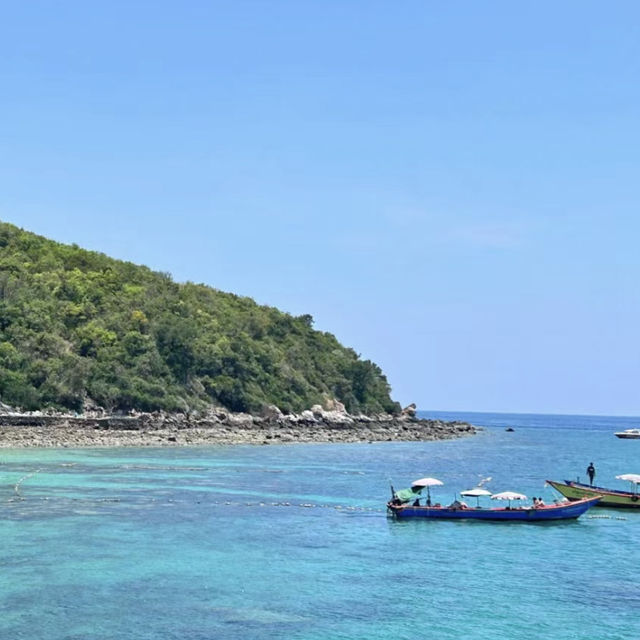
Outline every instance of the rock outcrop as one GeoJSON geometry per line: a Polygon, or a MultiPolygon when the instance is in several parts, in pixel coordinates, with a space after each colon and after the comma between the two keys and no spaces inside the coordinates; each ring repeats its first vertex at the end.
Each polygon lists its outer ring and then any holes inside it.
{"type": "Polygon", "coordinates": [[[421,419],[404,412],[398,416],[383,414],[371,416],[346,414],[343,407],[326,410],[317,405],[299,414],[284,414],[275,406],[268,407],[260,416],[232,412],[216,407],[202,414],[163,413],[131,413],[127,415],[106,415],[98,408],[81,415],[73,415],[51,412],[16,412],[5,406],[0,409],[0,447],[73,447],[96,446],[156,446],[238,444],[315,443],[332,442],[423,441],[455,438],[475,434],[476,428],[465,422],[447,422],[439,420],[421,419]]]}
{"type": "Polygon", "coordinates": [[[415,417],[416,415],[417,407],[415,403],[412,403],[406,407],[402,410],[402,415],[405,415],[411,417],[415,417]]]}

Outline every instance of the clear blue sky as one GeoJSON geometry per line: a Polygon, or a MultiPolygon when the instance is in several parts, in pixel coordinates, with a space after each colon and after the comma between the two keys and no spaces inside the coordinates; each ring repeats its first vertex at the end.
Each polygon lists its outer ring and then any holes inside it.
{"type": "Polygon", "coordinates": [[[640,253],[639,4],[635,2],[403,2],[350,1],[111,2],[4,2],[0,24],[0,218],[41,234],[173,273],[175,280],[203,282],[297,314],[312,313],[318,329],[327,330],[384,368],[398,400],[428,409],[640,414],[640,253]]]}

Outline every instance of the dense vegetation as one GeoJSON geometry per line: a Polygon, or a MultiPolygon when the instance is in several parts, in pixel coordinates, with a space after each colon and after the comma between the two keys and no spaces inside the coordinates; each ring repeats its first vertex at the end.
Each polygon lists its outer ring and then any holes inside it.
{"type": "Polygon", "coordinates": [[[395,412],[399,406],[390,399],[388,382],[376,364],[359,358],[353,350],[341,346],[333,335],[313,330],[311,316],[293,317],[274,308],[257,305],[253,300],[192,283],[176,284],[170,276],[77,247],[60,244],[0,222],[0,400],[27,409],[50,407],[80,410],[93,402],[109,410],[195,410],[214,404],[238,411],[257,411],[272,403],[286,412],[299,411],[332,398],[342,401],[351,412],[395,412]]]}

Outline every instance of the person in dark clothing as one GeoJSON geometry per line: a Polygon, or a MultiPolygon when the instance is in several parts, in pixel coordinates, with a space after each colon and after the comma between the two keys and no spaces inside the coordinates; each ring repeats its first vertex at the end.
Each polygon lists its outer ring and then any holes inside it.
{"type": "Polygon", "coordinates": [[[586,471],[589,478],[590,485],[593,486],[593,482],[596,472],[596,471],[592,461],[590,463],[586,471]]]}

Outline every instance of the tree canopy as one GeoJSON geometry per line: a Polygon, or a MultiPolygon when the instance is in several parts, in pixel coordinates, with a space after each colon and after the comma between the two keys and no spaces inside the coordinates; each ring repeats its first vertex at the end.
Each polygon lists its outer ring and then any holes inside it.
{"type": "Polygon", "coordinates": [[[295,317],[272,307],[257,305],[252,299],[224,292],[201,284],[177,283],[168,275],[71,245],[64,245],[0,222],[0,400],[25,409],[57,408],[81,411],[89,401],[110,410],[198,410],[215,404],[236,411],[256,412],[273,403],[285,412],[296,412],[333,398],[343,402],[350,412],[396,412],[400,406],[391,400],[389,384],[377,364],[361,359],[354,350],[342,346],[332,334],[314,330],[311,315],[295,317]]]}

